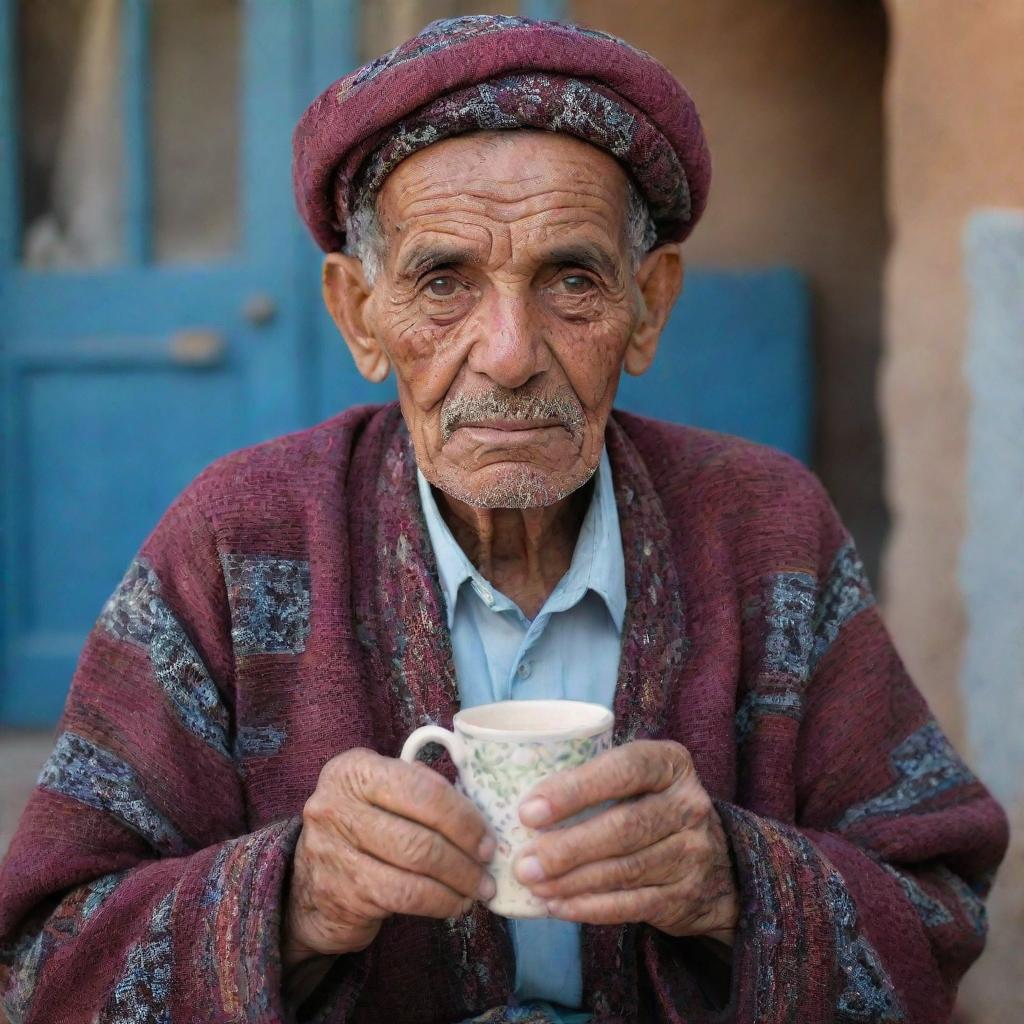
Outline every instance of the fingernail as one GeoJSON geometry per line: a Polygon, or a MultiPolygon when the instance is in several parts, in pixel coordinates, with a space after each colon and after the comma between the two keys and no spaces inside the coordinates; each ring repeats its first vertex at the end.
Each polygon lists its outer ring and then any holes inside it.
{"type": "Polygon", "coordinates": [[[484,901],[488,901],[493,898],[496,892],[496,884],[494,878],[490,875],[485,873],[479,884],[478,891],[478,898],[484,901]]]}
{"type": "Polygon", "coordinates": [[[552,899],[545,901],[545,906],[548,913],[554,915],[558,914],[561,910],[563,906],[563,901],[559,899],[552,899]]]}
{"type": "Polygon", "coordinates": [[[531,855],[520,858],[517,864],[516,871],[517,878],[522,882],[527,884],[540,881],[545,878],[545,871],[538,857],[531,855]]]}
{"type": "Polygon", "coordinates": [[[527,800],[519,806],[519,816],[524,825],[531,827],[540,827],[549,821],[552,816],[552,809],[549,801],[541,797],[536,797],[527,800]]]}
{"type": "Polygon", "coordinates": [[[478,848],[478,859],[482,861],[487,862],[493,858],[496,848],[496,840],[493,835],[487,834],[481,841],[478,848]]]}

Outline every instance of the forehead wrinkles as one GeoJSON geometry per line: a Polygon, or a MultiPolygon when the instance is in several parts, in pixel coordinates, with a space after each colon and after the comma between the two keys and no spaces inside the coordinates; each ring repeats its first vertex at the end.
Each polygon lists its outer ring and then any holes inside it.
{"type": "Polygon", "coordinates": [[[381,198],[404,215],[412,214],[422,202],[438,202],[459,198],[468,204],[492,204],[496,217],[516,217],[515,204],[543,201],[545,195],[567,194],[576,202],[594,202],[616,210],[625,197],[626,174],[612,155],[563,133],[519,131],[473,133],[446,139],[413,154],[394,169],[381,186],[381,198]]]}
{"type": "Polygon", "coordinates": [[[578,236],[580,241],[597,240],[615,247],[621,232],[621,216],[602,202],[580,202],[581,195],[567,191],[552,191],[506,202],[498,202],[473,196],[451,195],[426,198],[406,205],[405,215],[395,219],[400,240],[396,250],[398,260],[412,246],[445,243],[471,249],[483,263],[504,262],[517,253],[554,238],[578,236]]]}
{"type": "Polygon", "coordinates": [[[404,253],[412,247],[420,248],[427,246],[468,249],[475,253],[482,261],[487,261],[494,249],[497,241],[492,226],[463,219],[454,222],[450,217],[433,216],[410,219],[402,222],[400,242],[396,249],[396,255],[399,261],[404,253]]]}
{"type": "Polygon", "coordinates": [[[551,183],[523,182],[464,183],[450,180],[429,182],[422,190],[405,189],[394,208],[399,219],[440,214],[450,215],[459,213],[472,214],[502,223],[510,223],[551,210],[570,209],[589,210],[608,220],[614,220],[619,207],[614,190],[599,183],[585,182],[555,185],[551,183]]]}

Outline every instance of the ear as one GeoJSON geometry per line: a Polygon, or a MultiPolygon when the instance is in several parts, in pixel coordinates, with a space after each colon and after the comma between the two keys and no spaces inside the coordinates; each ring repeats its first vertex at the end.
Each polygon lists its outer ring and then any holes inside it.
{"type": "Polygon", "coordinates": [[[383,346],[368,327],[366,315],[367,306],[372,290],[365,277],[361,260],[334,251],[325,257],[322,274],[322,292],[325,305],[349,348],[357,369],[362,376],[373,383],[379,383],[386,379],[390,370],[390,360],[383,346]]]}
{"type": "Polygon", "coordinates": [[[663,327],[682,288],[684,268],[679,244],[664,244],[648,253],[637,272],[635,279],[641,298],[641,314],[628,344],[624,359],[624,369],[631,375],[638,376],[644,373],[652,364],[663,327]]]}

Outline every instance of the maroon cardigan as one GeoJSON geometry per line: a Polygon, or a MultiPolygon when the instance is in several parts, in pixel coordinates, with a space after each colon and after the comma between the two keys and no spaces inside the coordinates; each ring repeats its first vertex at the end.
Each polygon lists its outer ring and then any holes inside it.
{"type": "MultiPolygon", "coordinates": [[[[54,747],[0,871],[0,993],[16,1022],[273,1022],[293,1019],[281,996],[280,937],[282,895],[305,801],[327,759],[357,744],[395,756],[409,731],[426,721],[449,725],[459,701],[436,569],[419,505],[410,443],[397,406],[353,409],[318,427],[227,456],[202,474],[169,509],[102,613],[81,656],[54,747]]],[[[673,738],[687,746],[731,838],[743,907],[730,978],[695,940],[673,939],[646,926],[583,926],[584,1002],[598,1021],[935,1024],[948,1019],[958,979],[984,946],[984,897],[1008,839],[1004,814],[950,746],[904,671],[878,613],[854,547],[817,480],[790,457],[739,439],[615,413],[607,434],[623,540],[628,603],[615,705],[617,742],[639,737],[673,738]]],[[[300,1016],[320,1022],[449,1024],[505,1004],[515,975],[506,924],[479,905],[465,918],[446,921],[394,916],[366,952],[339,958],[300,1016]]],[[[453,777],[446,754],[435,766],[453,777]]]]}

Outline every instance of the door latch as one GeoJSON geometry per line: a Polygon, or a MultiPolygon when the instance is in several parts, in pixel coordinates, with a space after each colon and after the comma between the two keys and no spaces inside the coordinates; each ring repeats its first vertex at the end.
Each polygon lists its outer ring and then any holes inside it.
{"type": "Polygon", "coordinates": [[[226,356],[227,346],[224,336],[216,330],[199,328],[178,331],[170,339],[169,348],[172,361],[183,366],[205,367],[217,365],[223,362],[226,356]]]}

